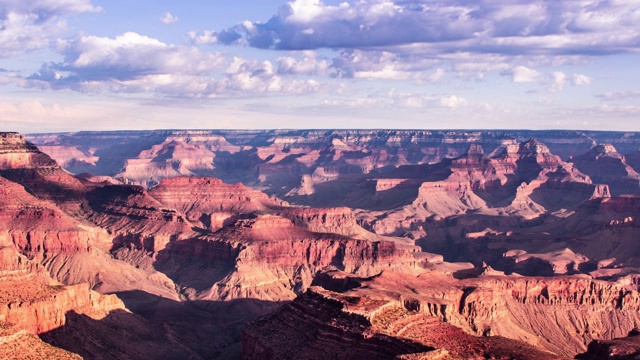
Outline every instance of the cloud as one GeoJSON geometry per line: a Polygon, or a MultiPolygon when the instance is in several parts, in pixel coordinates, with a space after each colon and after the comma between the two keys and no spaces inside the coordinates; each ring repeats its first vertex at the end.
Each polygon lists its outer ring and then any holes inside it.
{"type": "Polygon", "coordinates": [[[581,74],[574,74],[571,79],[572,85],[579,86],[587,85],[591,84],[592,80],[591,78],[585,75],[581,74]]]}
{"type": "Polygon", "coordinates": [[[278,73],[282,74],[299,75],[303,74],[308,75],[326,75],[331,72],[330,67],[331,67],[331,63],[329,59],[318,57],[313,51],[308,51],[301,53],[305,56],[301,59],[297,59],[291,56],[282,57],[278,59],[278,73]]]}
{"type": "Polygon", "coordinates": [[[27,51],[49,46],[52,40],[67,30],[66,23],[63,18],[70,14],[101,11],[99,7],[93,6],[89,0],[3,0],[0,4],[0,57],[9,57],[27,51]]]}
{"type": "Polygon", "coordinates": [[[460,107],[462,106],[466,106],[468,103],[466,99],[453,95],[449,96],[440,98],[440,105],[445,107],[454,108],[460,107]]]}
{"type": "Polygon", "coordinates": [[[527,83],[537,81],[541,75],[541,73],[537,71],[524,66],[517,66],[510,70],[502,72],[502,75],[510,75],[512,78],[512,82],[517,83],[527,83]]]}
{"type": "Polygon", "coordinates": [[[168,25],[175,23],[179,20],[177,16],[172,15],[170,12],[165,12],[167,13],[164,13],[160,19],[160,20],[163,24],[168,25]]]}
{"type": "MultiPolygon", "coordinates": [[[[283,92],[288,93],[302,93],[317,90],[321,86],[316,80],[285,79],[279,75],[274,65],[268,61],[249,60],[238,57],[229,60],[220,54],[203,52],[195,47],[170,45],[155,39],[132,32],[128,32],[113,38],[85,36],[71,42],[59,42],[58,49],[64,56],[64,62],[44,64],[37,73],[30,76],[27,80],[29,86],[56,90],[69,89],[81,92],[152,93],[165,96],[197,98],[283,92]]],[[[292,68],[302,69],[305,59],[298,63],[294,58],[292,68]]]]}
{"type": "Polygon", "coordinates": [[[592,79],[586,75],[580,74],[575,74],[569,77],[565,72],[556,71],[551,74],[548,81],[549,85],[547,89],[550,92],[557,92],[562,91],[567,83],[569,83],[574,86],[583,86],[591,84],[592,79]]]}
{"type": "Polygon", "coordinates": [[[218,36],[216,32],[210,31],[204,31],[203,33],[199,34],[194,31],[192,31],[187,34],[187,36],[192,45],[212,45],[218,43],[218,36]]]}
{"type": "Polygon", "coordinates": [[[528,3],[517,0],[496,1],[490,0],[470,1],[466,0],[422,1],[363,0],[351,3],[344,2],[338,5],[328,5],[320,0],[294,0],[287,3],[267,22],[247,22],[216,33],[235,33],[235,36],[226,36],[225,44],[242,42],[254,47],[284,50],[297,50],[326,48],[337,49],[382,49],[401,52],[401,47],[411,46],[426,54],[465,52],[477,53],[541,55],[606,54],[632,52],[640,48],[640,6],[637,1],[557,0],[546,0],[528,3]]]}
{"type": "Polygon", "coordinates": [[[606,101],[616,101],[630,99],[640,99],[640,90],[630,90],[632,91],[627,91],[610,93],[606,93],[597,95],[601,100],[606,101]]]}
{"type": "Polygon", "coordinates": [[[563,90],[565,85],[567,81],[567,76],[565,73],[558,71],[552,73],[551,79],[551,83],[548,88],[549,93],[550,92],[557,92],[563,90]]]}

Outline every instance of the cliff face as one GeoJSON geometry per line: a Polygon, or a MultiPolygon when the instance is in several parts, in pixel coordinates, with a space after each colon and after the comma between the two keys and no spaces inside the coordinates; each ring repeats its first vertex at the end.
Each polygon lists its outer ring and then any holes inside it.
{"type": "Polygon", "coordinates": [[[269,319],[256,323],[248,328],[243,349],[246,358],[255,358],[268,353],[271,357],[295,358],[292,354],[298,351],[302,354],[312,353],[321,357],[329,339],[334,349],[354,342],[348,334],[358,333],[371,334],[376,330],[391,336],[398,336],[428,346],[445,349],[449,352],[461,357],[482,356],[482,350],[495,356],[509,354],[518,358],[536,358],[571,357],[586,350],[589,343],[595,338],[608,339],[624,336],[639,323],[640,297],[637,293],[609,283],[570,277],[548,279],[483,277],[458,281],[434,272],[418,277],[389,272],[375,278],[359,281],[359,285],[339,294],[316,289],[300,297],[291,305],[282,309],[269,319]],[[348,321],[349,325],[341,326],[335,315],[338,311],[358,319],[348,321]],[[294,333],[304,327],[319,328],[319,332],[302,331],[306,340],[299,339],[294,333]],[[441,336],[444,329],[450,334],[445,341],[441,336]],[[469,335],[489,337],[475,338],[469,335]],[[541,350],[550,352],[544,356],[541,350]]]}
{"type": "Polygon", "coordinates": [[[613,196],[617,196],[623,194],[633,194],[640,191],[640,176],[627,162],[624,156],[618,153],[614,146],[608,144],[604,144],[596,146],[583,155],[573,157],[570,161],[585,174],[589,175],[594,182],[609,185],[613,196]]]}
{"type": "Polygon", "coordinates": [[[86,194],[87,201],[83,206],[85,218],[94,224],[109,231],[114,237],[114,249],[123,246],[129,246],[153,252],[161,251],[169,241],[187,238],[194,235],[191,224],[185,219],[184,215],[171,208],[169,208],[150,197],[144,189],[138,186],[124,185],[108,185],[94,190],[86,194]]]}
{"type": "Polygon", "coordinates": [[[212,234],[188,241],[173,243],[158,255],[157,267],[176,279],[202,279],[197,281],[184,281],[193,289],[187,291],[194,298],[205,300],[226,300],[242,298],[254,298],[273,301],[290,300],[310,286],[317,273],[328,266],[333,266],[348,272],[371,277],[386,269],[395,268],[408,270],[416,268],[418,262],[408,250],[398,248],[394,242],[359,240],[340,235],[309,232],[296,226],[288,219],[272,215],[265,215],[252,219],[237,220],[234,224],[212,234]]]}
{"type": "Polygon", "coordinates": [[[404,308],[400,302],[389,299],[371,299],[364,297],[338,294],[318,288],[312,288],[291,303],[283,307],[269,318],[252,324],[245,331],[242,347],[242,359],[315,359],[338,358],[363,359],[377,358],[402,359],[406,358],[427,359],[450,358],[481,358],[486,356],[525,359],[553,359],[558,357],[539,350],[527,344],[498,337],[481,338],[466,334],[456,327],[444,323],[434,317],[404,308]]]}
{"type": "Polygon", "coordinates": [[[289,204],[275,198],[271,198],[259,191],[251,189],[241,184],[225,184],[220,179],[210,178],[178,177],[164,180],[156,187],[150,190],[149,194],[160,202],[185,214],[189,221],[211,231],[218,230],[239,216],[259,212],[266,212],[284,207],[289,204]]]}
{"type": "Polygon", "coordinates": [[[83,359],[79,355],[50,345],[44,342],[35,335],[17,327],[14,325],[0,322],[0,353],[3,357],[17,360],[38,359],[46,359],[77,360],[83,359]]]}
{"type": "MultiPolygon", "coordinates": [[[[65,134],[45,134],[29,136],[30,141],[43,146],[62,164],[75,172],[89,172],[99,175],[116,176],[136,184],[152,187],[165,178],[179,176],[214,176],[230,183],[241,181],[248,185],[258,185],[271,194],[298,201],[305,202],[305,196],[314,194],[326,184],[338,178],[367,174],[389,167],[435,163],[447,158],[455,158],[464,154],[470,144],[478,144],[490,153],[501,146],[534,138],[547,145],[552,152],[564,159],[583,154],[598,143],[611,143],[623,153],[629,153],[637,149],[640,139],[636,134],[624,133],[565,131],[454,131],[378,130],[275,130],[269,131],[179,130],[175,131],[119,132],[85,132],[65,134]],[[73,149],[77,156],[68,156],[73,149]]],[[[327,205],[345,205],[320,202],[323,197],[307,197],[306,204],[327,205]]]]}
{"type": "Polygon", "coordinates": [[[107,315],[111,310],[124,309],[123,303],[114,295],[102,295],[90,290],[87,284],[82,284],[71,286],[64,286],[49,278],[40,265],[29,260],[11,247],[2,247],[0,253],[0,322],[11,323],[17,328],[24,330],[32,334],[40,334],[64,326],[66,322],[66,314],[72,310],[80,313],[84,313],[98,319],[107,315]]]}
{"type": "MultiPolygon", "coordinates": [[[[584,352],[589,341],[623,336],[640,322],[637,273],[638,200],[632,196],[611,198],[609,186],[594,182],[599,165],[582,166],[562,160],[583,153],[605,138],[626,152],[638,138],[607,133],[539,132],[533,141],[530,132],[373,131],[166,131],[45,135],[32,137],[69,168],[96,172],[99,176],[72,176],[17,134],[0,135],[0,245],[23,254],[15,262],[28,267],[6,268],[8,274],[32,274],[24,278],[6,278],[8,302],[0,320],[22,321],[49,341],[88,357],[102,357],[108,352],[135,359],[164,352],[176,358],[211,358],[238,339],[241,323],[272,310],[282,302],[294,301],[272,317],[247,329],[243,350],[246,358],[366,358],[473,357],[550,358],[584,352]],[[123,310],[88,289],[119,294],[131,308],[157,322],[153,325],[123,310]],[[315,288],[306,292],[313,284],[340,291],[341,295],[315,288]],[[115,175],[128,185],[102,182],[115,175]],[[47,272],[69,287],[43,279],[47,272]],[[544,278],[507,276],[503,274],[548,275],[544,278]],[[133,329],[126,338],[120,335],[123,328],[133,329]],[[608,282],[594,281],[587,276],[612,280],[608,282]],[[583,274],[563,278],[558,274],[583,274]]],[[[624,158],[604,147],[604,153],[584,161],[604,166],[616,180],[624,158]]],[[[631,168],[623,166],[627,177],[634,177],[631,168]]]]}
{"type": "Polygon", "coordinates": [[[395,177],[404,173],[422,179],[422,183],[415,198],[410,204],[387,211],[371,212],[362,216],[365,227],[379,234],[390,235],[407,235],[420,238],[426,234],[419,229],[424,226],[427,219],[439,220],[454,216],[460,216],[471,212],[494,216],[533,219],[549,213],[573,210],[583,202],[593,198],[611,196],[606,185],[593,184],[590,178],[556,156],[552,154],[546,146],[534,139],[521,143],[510,143],[499,149],[491,156],[487,156],[479,145],[473,145],[460,157],[429,166],[421,176],[419,170],[423,166],[406,166],[390,172],[395,177]],[[435,174],[441,174],[442,178],[429,179],[435,174]]]}
{"type": "Polygon", "coordinates": [[[49,201],[41,200],[30,194],[20,185],[0,177],[0,246],[14,245],[22,252],[41,257],[47,252],[52,253],[82,251],[88,251],[92,248],[107,250],[111,247],[111,242],[106,233],[101,229],[82,224],[62,211],[49,201]]]}

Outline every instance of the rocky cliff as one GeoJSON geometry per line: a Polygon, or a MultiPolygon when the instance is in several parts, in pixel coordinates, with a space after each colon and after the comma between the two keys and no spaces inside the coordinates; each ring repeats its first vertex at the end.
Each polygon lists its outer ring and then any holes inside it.
{"type": "Polygon", "coordinates": [[[64,286],[50,278],[39,264],[32,261],[11,247],[1,247],[0,252],[0,314],[0,322],[13,324],[16,328],[24,330],[32,334],[41,334],[63,326],[66,322],[66,314],[71,311],[82,313],[97,319],[104,317],[111,311],[118,309],[123,310],[125,305],[114,295],[102,295],[89,289],[88,284],[81,284],[70,286],[64,286]]]}
{"type": "MultiPolygon", "coordinates": [[[[514,358],[536,358],[571,357],[586,350],[592,339],[611,339],[625,335],[638,324],[640,300],[638,293],[609,283],[574,277],[548,279],[530,278],[509,278],[490,276],[460,280],[433,272],[418,277],[386,272],[378,277],[357,281],[340,294],[312,293],[300,297],[291,307],[282,310],[270,319],[259,322],[249,329],[243,352],[247,358],[254,358],[255,354],[276,354],[280,351],[299,351],[304,354],[312,348],[321,353],[330,339],[334,347],[353,342],[349,335],[354,332],[367,334],[370,328],[384,329],[386,334],[417,342],[424,345],[445,349],[449,352],[462,357],[479,356],[477,346],[496,356],[502,351],[514,358]],[[454,336],[448,337],[446,342],[432,334],[433,328],[444,329],[434,318],[464,330],[467,334],[484,337],[480,339],[450,330],[454,336]],[[299,341],[292,333],[306,326],[319,328],[318,332],[301,331],[313,340],[305,340],[301,350],[283,344],[299,341]],[[353,328],[338,325],[334,317],[337,310],[360,319],[349,321],[353,328]],[[327,312],[320,310],[332,304],[335,309],[327,312]],[[322,303],[318,305],[308,305],[310,300],[322,303]],[[511,339],[515,342],[503,342],[502,337],[511,339]],[[555,354],[542,355],[541,350],[555,354]],[[528,343],[526,347],[516,342],[528,343]],[[335,327],[330,331],[322,328],[335,327]],[[518,350],[525,352],[516,356],[518,350]]],[[[291,353],[283,352],[285,358],[292,358],[291,353]]]]}
{"type": "Polygon", "coordinates": [[[582,155],[570,158],[570,161],[581,171],[589,176],[596,183],[606,184],[610,187],[612,195],[633,194],[640,192],[640,175],[627,162],[625,157],[618,152],[612,144],[602,144],[594,147],[588,152],[582,155]]]}
{"type": "Polygon", "coordinates": [[[261,215],[250,219],[241,219],[215,233],[187,241],[170,243],[166,250],[159,254],[156,267],[190,288],[185,291],[193,298],[203,300],[227,300],[241,298],[253,298],[275,301],[290,300],[310,286],[317,273],[330,265],[348,272],[366,276],[372,276],[392,267],[409,271],[417,267],[418,260],[413,255],[414,249],[399,248],[394,242],[386,240],[379,241],[359,240],[342,235],[311,232],[296,226],[288,219],[273,215],[261,215]]]}
{"type": "MultiPolygon", "coordinates": [[[[489,153],[502,146],[535,138],[548,146],[551,152],[565,159],[583,154],[598,143],[612,143],[623,153],[630,153],[638,148],[640,137],[633,133],[562,131],[474,131],[452,130],[429,131],[425,130],[281,130],[259,131],[222,130],[177,130],[169,131],[88,132],[32,135],[27,138],[38,146],[42,146],[73,173],[90,172],[99,175],[117,176],[138,185],[153,186],[166,177],[190,175],[218,177],[229,183],[241,181],[247,185],[259,185],[270,194],[282,197],[289,193],[292,199],[308,204],[303,196],[316,193],[316,187],[336,179],[369,173],[388,167],[434,163],[463,155],[470,144],[479,144],[489,153]],[[77,155],[69,155],[70,150],[77,155]]],[[[312,197],[307,200],[319,201],[312,197]]]]}
{"type": "Polygon", "coordinates": [[[552,354],[544,352],[524,343],[499,337],[477,337],[469,335],[457,328],[442,322],[438,318],[405,308],[401,302],[388,299],[373,299],[365,297],[339,294],[319,288],[312,288],[291,303],[283,307],[269,318],[250,325],[245,331],[242,349],[242,359],[369,359],[373,358],[398,359],[440,359],[493,357],[497,358],[546,359],[559,358],[552,354]]]}
{"type": "MultiPolygon", "coordinates": [[[[23,281],[30,296],[11,304],[12,318],[38,324],[38,316],[49,319],[34,327],[49,342],[87,357],[141,358],[164,351],[174,358],[223,358],[236,351],[243,324],[274,310],[279,305],[292,301],[269,319],[247,328],[243,351],[246,358],[396,357],[400,358],[471,357],[554,358],[584,352],[589,341],[625,336],[639,322],[637,237],[639,208],[635,196],[611,197],[609,185],[619,187],[618,177],[633,178],[632,162],[605,146],[602,154],[597,143],[612,143],[625,154],[638,146],[635,134],[569,132],[419,131],[167,131],[60,134],[31,137],[68,168],[97,173],[73,176],[15,132],[0,135],[0,245],[19,253],[35,272],[29,279],[40,279],[49,275],[61,282],[23,281]],[[100,307],[89,289],[118,295],[137,316],[119,308],[95,318],[86,309],[100,307]],[[615,181],[597,177],[601,162],[615,181]],[[119,335],[123,328],[131,329],[126,337],[119,335]],[[117,176],[126,186],[109,179],[117,176]]],[[[22,296],[10,288],[8,297],[22,296]]]]}

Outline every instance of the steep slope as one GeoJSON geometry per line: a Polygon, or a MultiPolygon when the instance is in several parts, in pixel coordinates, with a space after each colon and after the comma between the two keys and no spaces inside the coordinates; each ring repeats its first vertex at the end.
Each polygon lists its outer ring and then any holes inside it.
{"type": "Polygon", "coordinates": [[[33,257],[43,257],[45,253],[89,251],[93,248],[107,250],[111,247],[110,239],[105,231],[79,222],[69,216],[60,210],[51,202],[39,199],[30,194],[20,185],[0,177],[0,245],[5,246],[14,245],[21,251],[33,257]]]}
{"type": "Polygon", "coordinates": [[[618,153],[613,145],[607,144],[596,146],[583,155],[574,157],[570,160],[580,171],[588,175],[595,183],[607,184],[610,188],[612,195],[631,194],[640,192],[640,175],[632,167],[627,164],[624,156],[618,153]]]}
{"type": "Polygon", "coordinates": [[[0,321],[11,324],[32,334],[40,334],[65,325],[67,312],[72,311],[84,313],[97,319],[104,317],[111,311],[118,309],[123,310],[124,306],[120,300],[113,295],[101,295],[90,290],[86,284],[82,284],[71,286],[64,286],[51,279],[43,268],[37,263],[20,254],[12,247],[1,247],[0,252],[0,301],[3,305],[0,309],[0,321]]]}
{"type": "MultiPolygon", "coordinates": [[[[492,157],[486,155],[479,145],[472,145],[465,154],[455,159],[446,160],[427,169],[431,172],[450,173],[445,179],[436,181],[426,181],[420,186],[417,197],[411,204],[391,211],[362,213],[361,219],[368,228],[379,234],[392,235],[406,234],[415,237],[425,236],[421,229],[427,219],[437,220],[457,215],[472,213],[528,219],[537,218],[546,213],[565,212],[573,209],[584,201],[593,198],[610,196],[607,186],[592,184],[590,178],[573,168],[571,164],[563,162],[560,158],[550,153],[549,149],[533,138],[526,142],[506,144],[502,149],[498,149],[492,157]]],[[[401,169],[406,172],[408,167],[401,169]]]]}
{"type": "Polygon", "coordinates": [[[220,229],[227,223],[232,222],[235,217],[258,212],[275,211],[288,205],[283,201],[270,197],[259,191],[251,189],[241,184],[225,184],[221,180],[213,178],[177,177],[161,181],[159,185],[150,190],[149,194],[163,204],[184,213],[189,221],[199,225],[203,228],[213,231],[220,229]]]}
{"type": "Polygon", "coordinates": [[[13,325],[0,322],[0,352],[6,359],[20,360],[43,359],[78,360],[82,359],[80,355],[50,345],[44,342],[35,335],[20,329],[13,325]]]}
{"type": "Polygon", "coordinates": [[[354,335],[360,333],[363,338],[370,338],[376,328],[384,334],[432,347],[443,348],[450,353],[463,357],[490,355],[514,358],[542,358],[569,357],[585,351],[589,343],[596,338],[610,339],[626,335],[639,321],[640,294],[615,285],[576,277],[561,277],[550,279],[484,276],[459,281],[434,272],[417,276],[385,272],[378,277],[356,280],[339,294],[316,289],[301,297],[289,307],[284,308],[270,319],[259,322],[248,329],[243,353],[248,359],[257,354],[283,354],[286,359],[299,348],[302,354],[311,353],[310,358],[321,358],[330,340],[332,348],[344,348],[354,343],[354,335]],[[432,334],[448,328],[440,323],[436,319],[460,328],[468,334],[487,337],[478,339],[449,328],[446,342],[432,334]],[[303,339],[298,338],[295,329],[320,328],[318,332],[302,331],[303,339]],[[351,318],[341,321],[340,316],[351,318]],[[525,347],[517,342],[529,343],[525,347]],[[544,351],[555,353],[545,355],[544,351]]]}
{"type": "Polygon", "coordinates": [[[98,226],[107,230],[114,236],[114,248],[129,246],[153,252],[161,251],[168,242],[193,236],[192,225],[186,220],[182,214],[173,209],[168,208],[150,196],[142,187],[129,185],[107,185],[94,190],[86,194],[87,203],[82,205],[86,219],[98,226]]]}
{"type": "Polygon", "coordinates": [[[611,360],[636,359],[640,357],[640,335],[637,330],[633,329],[627,337],[608,340],[595,340],[589,344],[588,349],[585,353],[577,355],[575,359],[588,360],[610,359],[611,360]]]}
{"type": "Polygon", "coordinates": [[[313,287],[292,303],[284,306],[269,318],[250,325],[246,330],[243,338],[242,359],[369,359],[373,358],[398,359],[437,359],[482,358],[553,359],[559,358],[524,343],[499,337],[477,337],[469,335],[454,326],[441,322],[438,318],[405,307],[401,302],[387,298],[375,299],[353,295],[344,295],[313,287]]]}
{"type": "Polygon", "coordinates": [[[16,133],[0,133],[0,175],[23,186],[30,193],[41,199],[50,200],[67,209],[73,210],[78,206],[81,196],[87,189],[86,185],[61,168],[47,155],[39,151],[37,147],[25,141],[21,135],[16,133]]]}
{"type": "Polygon", "coordinates": [[[328,266],[335,266],[347,272],[367,276],[378,274],[384,269],[395,268],[411,271],[415,269],[419,260],[413,257],[412,249],[399,249],[394,242],[361,240],[335,234],[314,233],[296,226],[288,219],[273,215],[262,215],[249,219],[240,219],[212,234],[189,240],[169,243],[166,249],[158,254],[157,261],[154,266],[185,287],[184,293],[192,299],[207,300],[226,300],[242,298],[251,298],[274,301],[290,300],[310,286],[317,273],[328,266]]]}
{"type": "Polygon", "coordinates": [[[257,185],[272,195],[276,195],[288,201],[308,205],[331,206],[350,205],[346,203],[314,202],[328,199],[317,195],[329,190],[341,190],[340,184],[354,176],[366,175],[382,169],[408,165],[436,163],[446,158],[454,158],[463,155],[470,144],[478,144],[490,152],[506,143],[525,141],[530,138],[537,138],[563,159],[583,154],[598,143],[610,143],[626,154],[638,148],[640,138],[634,133],[564,131],[480,131],[458,130],[272,130],[266,131],[240,130],[168,130],[157,131],[81,132],[77,133],[32,135],[28,139],[38,145],[44,145],[54,158],[74,173],[91,172],[97,175],[120,175],[132,183],[154,185],[163,178],[181,175],[215,176],[226,182],[243,182],[247,185],[257,185]]]}

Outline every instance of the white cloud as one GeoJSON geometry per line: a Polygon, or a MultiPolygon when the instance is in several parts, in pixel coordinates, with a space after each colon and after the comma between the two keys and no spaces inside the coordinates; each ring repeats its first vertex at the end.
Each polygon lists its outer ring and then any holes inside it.
{"type": "Polygon", "coordinates": [[[177,16],[172,15],[170,12],[165,12],[167,13],[164,13],[160,19],[160,20],[163,24],[168,25],[175,23],[179,20],[177,16]]]}
{"type": "Polygon", "coordinates": [[[438,68],[436,71],[428,75],[427,80],[432,83],[438,82],[440,80],[444,77],[445,73],[444,69],[438,68]]]}
{"type": "Polygon", "coordinates": [[[548,88],[548,91],[553,92],[557,92],[563,90],[565,85],[567,81],[567,76],[565,73],[558,71],[552,73],[551,80],[551,82],[548,88]]]}
{"type": "Polygon", "coordinates": [[[251,60],[235,57],[230,61],[220,54],[203,52],[192,46],[178,46],[166,44],[156,39],[130,32],[112,38],[85,36],[73,42],[61,42],[58,47],[66,59],[59,63],[46,64],[39,71],[28,78],[28,84],[33,87],[56,89],[70,89],[83,92],[141,92],[176,97],[189,97],[193,98],[275,93],[300,93],[315,91],[321,87],[317,80],[286,79],[280,76],[271,62],[251,60]]]}
{"type": "Polygon", "coordinates": [[[278,59],[278,73],[282,74],[301,75],[299,74],[314,75],[325,75],[329,73],[331,64],[328,59],[318,57],[314,52],[310,51],[301,52],[304,56],[301,60],[291,56],[282,57],[278,59]]]}
{"type": "Polygon", "coordinates": [[[591,84],[592,80],[591,78],[585,75],[581,74],[574,74],[571,79],[573,85],[578,86],[587,85],[591,84]]]}
{"type": "Polygon", "coordinates": [[[458,108],[456,107],[466,106],[468,103],[466,99],[453,95],[449,96],[440,98],[439,102],[441,106],[452,108],[458,108]]]}
{"type": "Polygon", "coordinates": [[[528,68],[524,66],[517,66],[510,71],[511,76],[514,83],[527,83],[536,81],[541,75],[541,73],[535,70],[528,68]]]}
{"type": "Polygon", "coordinates": [[[203,33],[199,34],[194,31],[192,31],[187,34],[188,38],[192,44],[197,45],[212,45],[218,43],[218,38],[216,33],[212,31],[204,31],[203,33]]]}
{"type": "MultiPolygon", "coordinates": [[[[640,46],[640,30],[637,26],[640,21],[640,5],[637,1],[547,0],[531,3],[514,0],[499,1],[485,0],[474,1],[456,0],[432,2],[377,0],[365,0],[337,5],[328,5],[319,0],[293,0],[284,5],[277,14],[267,22],[245,23],[224,31],[234,32],[252,46],[263,48],[290,49],[342,48],[349,49],[365,49],[373,47],[390,51],[395,47],[405,45],[423,46],[422,52],[431,54],[459,52],[513,54],[605,54],[636,51],[640,46]]],[[[229,43],[236,42],[237,38],[229,37],[229,43]]]]}
{"type": "Polygon", "coordinates": [[[388,80],[403,80],[407,79],[412,76],[412,72],[401,71],[394,69],[393,65],[386,65],[381,69],[373,71],[360,71],[355,73],[354,76],[356,78],[377,79],[388,80]]]}
{"type": "Polygon", "coordinates": [[[89,0],[1,0],[0,5],[0,57],[14,56],[23,52],[48,46],[52,40],[66,31],[67,27],[64,17],[71,14],[87,12],[95,12],[100,10],[98,6],[93,6],[89,0]]]}

